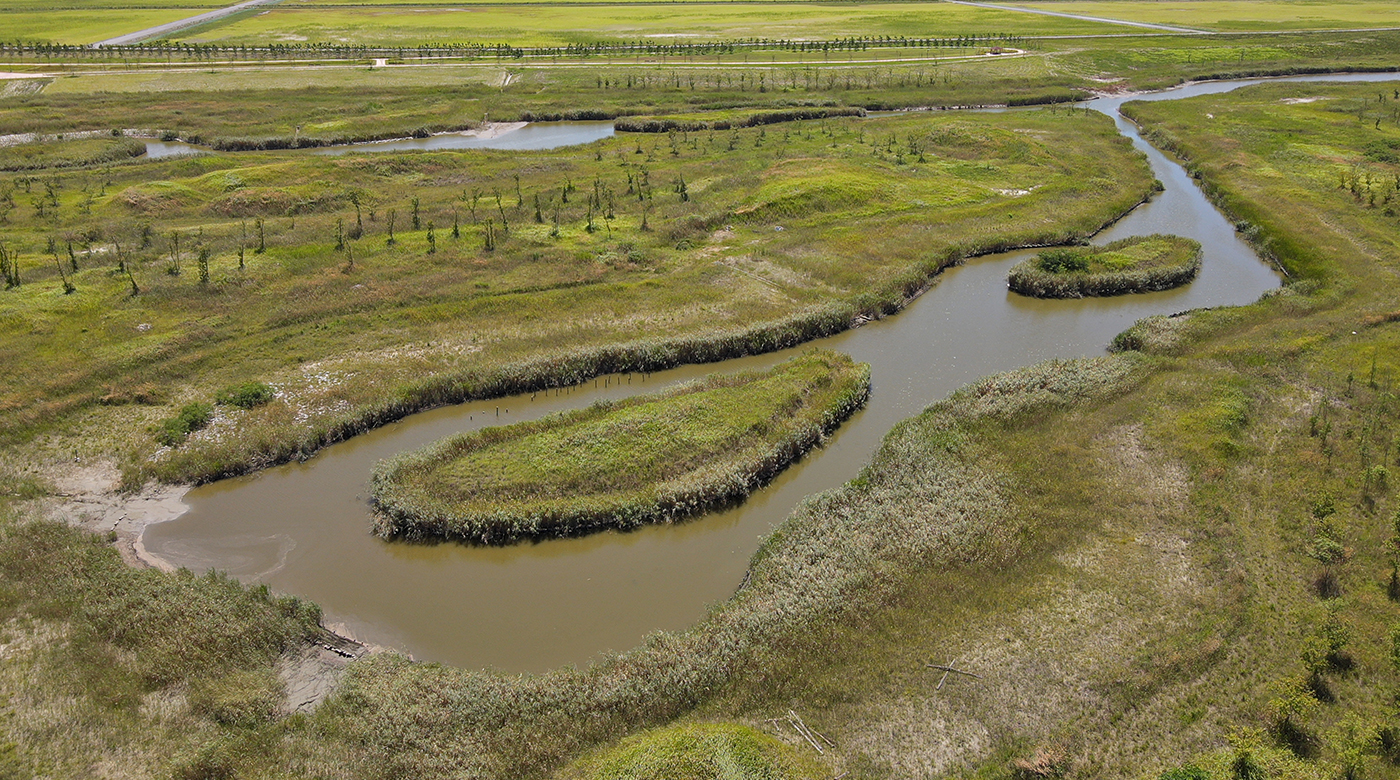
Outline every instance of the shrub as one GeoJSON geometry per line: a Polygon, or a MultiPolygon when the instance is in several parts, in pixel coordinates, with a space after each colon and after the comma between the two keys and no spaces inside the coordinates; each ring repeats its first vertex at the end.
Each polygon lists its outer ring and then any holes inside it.
{"type": "Polygon", "coordinates": [[[1083,272],[1088,270],[1088,261],[1081,251],[1069,249],[1052,249],[1038,253],[1036,264],[1041,270],[1051,273],[1083,272]]]}
{"type": "Polygon", "coordinates": [[[206,427],[212,418],[213,410],[212,405],[202,402],[195,402],[185,405],[175,416],[162,421],[156,431],[156,438],[162,444],[173,447],[178,446],[193,432],[206,427]]]}
{"type": "Polygon", "coordinates": [[[250,409],[267,403],[272,400],[275,394],[273,388],[264,382],[256,381],[250,381],[227,387],[218,393],[216,399],[219,404],[236,406],[245,409],[250,409]]]}
{"type": "Polygon", "coordinates": [[[1170,769],[1164,772],[1159,776],[1159,780],[1209,780],[1209,774],[1202,768],[1193,764],[1188,764],[1181,767],[1170,769]]]}

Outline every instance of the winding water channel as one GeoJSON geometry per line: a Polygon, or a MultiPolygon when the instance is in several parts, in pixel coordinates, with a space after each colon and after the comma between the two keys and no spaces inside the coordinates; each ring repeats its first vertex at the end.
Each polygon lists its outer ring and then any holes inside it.
{"type": "MultiPolygon", "coordinates": [[[[370,535],[366,484],[374,461],[460,431],[532,418],[721,371],[770,366],[806,348],[641,376],[615,377],[567,393],[507,398],[428,411],[328,448],[311,460],[197,488],[186,495],[189,511],[175,520],[148,528],[143,539],[149,552],[192,570],[216,569],[321,603],[328,620],[363,641],[397,647],[425,660],[513,672],[584,663],[602,651],[630,649],[652,630],[685,628],[735,590],[759,541],[805,496],[840,485],[860,471],[890,427],[978,377],[1049,359],[1101,354],[1113,336],[1141,317],[1195,308],[1248,303],[1279,283],[1279,276],[1260,261],[1182,169],[1144,142],[1116,110],[1125,98],[1102,98],[1087,105],[1115,117],[1119,127],[1147,157],[1166,190],[1094,239],[1100,243],[1155,231],[1190,236],[1204,245],[1204,268],[1195,283],[1173,291],[1106,299],[1048,302],[1009,294],[1004,275],[1026,252],[986,256],[945,272],[933,288],[898,315],[815,343],[872,364],[873,391],[869,403],[820,448],[736,508],[679,525],[490,549],[386,543],[370,535]]],[[[1227,91],[1259,80],[1199,84],[1131,99],[1162,100],[1227,91]]],[[[1396,80],[1400,74],[1290,78],[1295,81],[1396,80]]]]}

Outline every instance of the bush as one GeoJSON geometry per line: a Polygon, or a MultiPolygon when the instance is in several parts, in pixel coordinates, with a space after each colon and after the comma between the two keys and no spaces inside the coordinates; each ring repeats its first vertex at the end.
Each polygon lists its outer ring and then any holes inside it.
{"type": "Polygon", "coordinates": [[[272,400],[275,394],[273,388],[268,384],[258,381],[249,381],[239,384],[230,386],[225,388],[217,394],[216,399],[219,404],[236,406],[245,409],[250,409],[267,403],[272,400]]]}
{"type": "Polygon", "coordinates": [[[156,438],[162,444],[173,447],[178,446],[193,432],[206,427],[212,418],[213,410],[212,405],[202,402],[193,402],[185,406],[173,417],[161,422],[156,431],[156,438]]]}
{"type": "Polygon", "coordinates": [[[1200,767],[1193,764],[1188,764],[1181,767],[1171,769],[1164,772],[1159,776],[1159,780],[1209,780],[1209,776],[1207,772],[1200,767]]]}
{"type": "Polygon", "coordinates": [[[1040,269],[1049,273],[1060,273],[1083,272],[1088,270],[1088,261],[1080,251],[1069,249],[1051,249],[1039,253],[1037,257],[1037,265],[1040,269]]]}

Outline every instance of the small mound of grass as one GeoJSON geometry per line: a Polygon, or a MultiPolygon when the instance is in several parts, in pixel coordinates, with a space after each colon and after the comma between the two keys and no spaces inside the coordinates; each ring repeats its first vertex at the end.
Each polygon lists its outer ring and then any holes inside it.
{"type": "Polygon", "coordinates": [[[669,522],[740,499],[805,453],[864,403],[869,391],[869,367],[839,353],[815,350],[766,371],[713,376],[655,394],[608,402],[534,421],[458,435],[378,464],[372,479],[372,495],[377,512],[376,532],[385,537],[450,538],[498,545],[520,539],[581,534],[608,527],[627,528],[650,522],[669,522]]]}
{"type": "Polygon", "coordinates": [[[213,407],[205,402],[194,402],[184,406],[176,415],[161,422],[155,431],[156,438],[161,444],[172,447],[180,446],[191,433],[207,426],[213,417],[213,407]]]}
{"type": "Polygon", "coordinates": [[[215,398],[219,404],[236,406],[245,409],[251,409],[269,402],[274,398],[275,392],[271,386],[261,381],[248,381],[240,384],[229,386],[220,391],[215,398]]]}
{"type": "Polygon", "coordinates": [[[1098,247],[1074,247],[1049,249],[1013,267],[1007,276],[1010,289],[1023,295],[1045,298],[1078,298],[1088,296],[1108,296],[1165,290],[1183,285],[1195,278],[1201,267],[1201,245],[1196,241],[1177,236],[1157,234],[1125,239],[1098,247]]]}
{"type": "Polygon", "coordinates": [[[746,726],[727,723],[673,725],[629,737],[609,748],[579,760],[560,773],[566,780],[617,780],[781,780],[829,776],[813,763],[773,737],[746,726]]]}

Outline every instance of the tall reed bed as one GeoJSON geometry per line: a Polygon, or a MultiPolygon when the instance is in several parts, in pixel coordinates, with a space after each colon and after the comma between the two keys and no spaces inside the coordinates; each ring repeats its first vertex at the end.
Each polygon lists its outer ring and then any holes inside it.
{"type": "Polygon", "coordinates": [[[372,495],[377,511],[376,533],[386,537],[443,537],[484,544],[506,543],[520,539],[584,534],[607,527],[628,528],[654,522],[671,522],[740,500],[815,446],[865,402],[869,391],[869,367],[836,352],[815,350],[766,371],[712,376],[653,394],[606,402],[538,420],[453,436],[416,451],[379,463],[373,475],[372,495]]]}
{"type": "Polygon", "coordinates": [[[701,115],[665,117],[632,117],[620,118],[614,121],[614,129],[618,132],[643,133],[664,133],[678,131],[728,130],[797,121],[838,117],[855,117],[866,116],[865,108],[845,106],[824,107],[808,107],[756,112],[731,116],[706,117],[701,115]]]}

